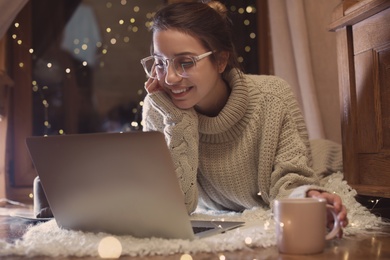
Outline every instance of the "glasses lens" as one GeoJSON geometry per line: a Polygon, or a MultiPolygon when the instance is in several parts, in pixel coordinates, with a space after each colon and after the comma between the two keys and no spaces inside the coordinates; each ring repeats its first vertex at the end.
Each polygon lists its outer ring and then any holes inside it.
{"type": "Polygon", "coordinates": [[[143,59],[142,58],[141,62],[146,73],[148,77],[155,78],[156,76],[152,74],[155,66],[155,62],[153,57],[148,57],[143,59]]]}
{"type": "Polygon", "coordinates": [[[182,77],[188,77],[189,74],[192,68],[195,67],[195,62],[193,58],[188,56],[179,56],[174,59],[174,66],[177,74],[182,77]]]}
{"type": "Polygon", "coordinates": [[[154,59],[154,64],[157,76],[158,80],[159,79],[164,76],[166,70],[166,66],[165,62],[162,58],[155,56],[154,59]]]}
{"type": "MultiPolygon", "coordinates": [[[[160,57],[155,56],[151,56],[140,60],[148,77],[161,79],[165,74],[167,70],[166,66],[169,66],[168,60],[166,61],[160,57]]],[[[195,67],[196,63],[193,57],[187,56],[178,56],[172,60],[175,71],[179,76],[184,77],[189,77],[191,70],[195,67]]]]}

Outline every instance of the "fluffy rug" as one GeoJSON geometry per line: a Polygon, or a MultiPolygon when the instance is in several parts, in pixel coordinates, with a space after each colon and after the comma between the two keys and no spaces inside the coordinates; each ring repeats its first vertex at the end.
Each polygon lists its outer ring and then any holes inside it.
{"type": "MultiPolygon", "coordinates": [[[[96,257],[118,257],[122,255],[136,256],[157,255],[169,255],[177,253],[186,253],[231,251],[251,247],[268,247],[276,245],[275,226],[270,209],[254,208],[240,213],[217,211],[197,211],[192,215],[192,219],[211,219],[242,220],[246,222],[245,226],[219,235],[191,241],[185,240],[172,240],[155,238],[141,239],[130,236],[113,236],[103,233],[98,234],[60,229],[53,220],[30,227],[22,238],[12,243],[0,239],[0,256],[17,255],[60,257],[74,256],[81,257],[89,256],[96,257]]],[[[349,226],[344,229],[345,239],[356,234],[379,232],[381,227],[385,223],[378,217],[371,214],[354,199],[356,192],[343,181],[341,173],[336,173],[322,180],[324,187],[339,194],[348,208],[349,226]]]]}

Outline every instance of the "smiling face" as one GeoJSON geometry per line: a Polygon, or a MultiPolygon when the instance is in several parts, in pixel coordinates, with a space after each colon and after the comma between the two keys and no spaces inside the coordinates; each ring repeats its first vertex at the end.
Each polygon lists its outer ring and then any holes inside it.
{"type": "MultiPolygon", "coordinates": [[[[184,78],[176,74],[174,69],[170,62],[165,75],[159,79],[159,83],[171,98],[173,103],[179,108],[186,109],[194,107],[199,112],[206,114],[210,114],[214,115],[220,111],[220,103],[226,103],[228,92],[228,88],[222,78],[221,74],[224,70],[226,66],[226,62],[217,62],[209,56],[196,62],[196,67],[192,68],[189,77],[184,78]],[[219,108],[215,105],[218,104],[219,108]]],[[[164,59],[171,59],[180,55],[197,56],[210,51],[203,46],[200,40],[188,34],[183,33],[176,30],[168,29],[153,32],[153,43],[154,55],[160,56],[164,59]]]]}

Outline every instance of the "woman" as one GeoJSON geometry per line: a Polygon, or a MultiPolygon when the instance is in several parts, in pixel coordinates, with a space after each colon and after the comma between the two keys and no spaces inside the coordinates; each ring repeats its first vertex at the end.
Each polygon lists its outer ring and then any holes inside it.
{"type": "Polygon", "coordinates": [[[344,227],[347,225],[347,213],[339,196],[325,191],[318,184],[318,180],[311,167],[311,160],[305,123],[289,86],[282,80],[273,76],[244,75],[240,70],[231,37],[230,26],[225,6],[218,2],[214,1],[207,3],[179,3],[168,5],[157,12],[154,19],[152,29],[153,34],[152,55],[141,61],[149,78],[145,84],[148,94],[145,99],[143,109],[144,131],[156,130],[164,133],[175,164],[176,171],[184,194],[188,212],[193,212],[198,205],[209,208],[239,211],[257,206],[271,206],[273,200],[282,197],[323,197],[337,210],[344,227]]]}

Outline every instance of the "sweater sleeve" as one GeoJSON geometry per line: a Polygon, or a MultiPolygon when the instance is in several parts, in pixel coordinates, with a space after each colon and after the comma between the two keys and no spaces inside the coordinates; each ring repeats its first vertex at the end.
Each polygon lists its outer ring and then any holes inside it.
{"type": "MultiPolygon", "coordinates": [[[[281,80],[274,83],[278,85],[278,101],[275,109],[269,109],[266,122],[266,124],[272,122],[274,128],[267,127],[263,135],[263,146],[267,146],[266,150],[269,154],[260,158],[260,161],[267,159],[271,162],[272,167],[268,181],[268,187],[261,187],[263,199],[272,206],[272,200],[283,197],[306,197],[307,191],[311,189],[325,190],[319,186],[319,179],[312,169],[312,161],[306,126],[298,104],[288,84],[281,80]],[[275,143],[268,140],[277,140],[275,143]]],[[[263,163],[263,165],[268,165],[268,163],[263,163]]]]}
{"type": "Polygon", "coordinates": [[[143,109],[144,131],[158,131],[163,132],[169,149],[170,149],[176,173],[183,193],[186,206],[189,213],[193,212],[196,209],[198,201],[197,178],[199,137],[198,126],[198,118],[194,109],[189,109],[185,110],[177,108],[171,101],[169,97],[163,92],[148,94],[145,99],[143,109]]]}
{"type": "Polygon", "coordinates": [[[290,113],[287,113],[283,121],[276,152],[274,163],[274,168],[271,174],[271,185],[270,194],[271,200],[282,197],[306,197],[307,190],[311,189],[324,190],[319,187],[319,180],[311,167],[311,157],[309,148],[307,147],[305,138],[299,133],[296,123],[290,113]]]}

